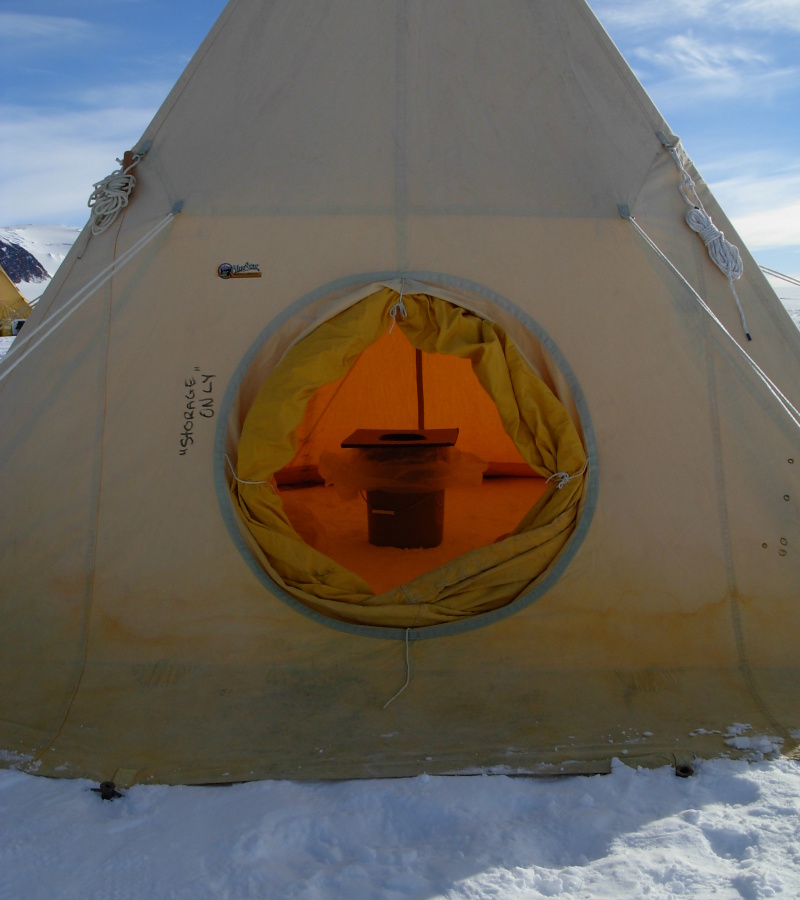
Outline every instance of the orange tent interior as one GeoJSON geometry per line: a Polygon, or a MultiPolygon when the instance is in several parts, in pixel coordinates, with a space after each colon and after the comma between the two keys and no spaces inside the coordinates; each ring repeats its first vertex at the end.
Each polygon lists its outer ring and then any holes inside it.
{"type": "Polygon", "coordinates": [[[362,577],[377,595],[406,583],[460,555],[489,544],[512,531],[545,491],[545,481],[530,469],[503,428],[496,407],[475,376],[469,360],[416,350],[399,328],[392,328],[364,351],[344,377],[319,389],[309,402],[297,436],[297,452],[291,463],[275,475],[284,509],[297,533],[309,544],[362,577]],[[446,489],[443,539],[438,547],[415,549],[374,546],[368,542],[367,507],[365,495],[325,484],[318,471],[321,454],[334,452],[344,460],[360,451],[340,450],[342,441],[358,428],[398,430],[459,428],[456,450],[477,456],[487,465],[481,482],[472,486],[457,486],[446,489]]]}

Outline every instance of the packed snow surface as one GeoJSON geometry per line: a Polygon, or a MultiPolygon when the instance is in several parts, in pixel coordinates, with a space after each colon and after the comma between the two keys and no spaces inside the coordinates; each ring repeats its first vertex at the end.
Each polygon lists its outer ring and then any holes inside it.
{"type": "Polygon", "coordinates": [[[759,898],[800,896],[800,763],[783,759],[755,762],[716,760],[699,763],[692,778],[677,778],[672,769],[638,770],[618,763],[607,776],[557,778],[443,777],[325,783],[261,782],[220,788],[134,786],[120,799],[104,802],[87,781],[49,780],[12,771],[0,771],[0,898],[192,898],[307,898],[315,900],[502,898],[578,897],[583,898],[759,898]]]}

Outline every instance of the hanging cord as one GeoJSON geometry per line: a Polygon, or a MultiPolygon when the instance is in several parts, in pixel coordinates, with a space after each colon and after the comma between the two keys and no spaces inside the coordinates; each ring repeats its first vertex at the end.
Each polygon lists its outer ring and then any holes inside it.
{"type": "Polygon", "coordinates": [[[116,159],[121,168],[114,171],[110,175],[93,185],[94,189],[88,201],[88,206],[91,210],[91,230],[93,235],[100,235],[109,228],[128,204],[130,196],[136,184],[136,178],[131,173],[143,158],[143,154],[133,154],[127,167],[122,159],[116,159]]]}
{"type": "Polygon", "coordinates": [[[269,485],[269,486],[273,493],[276,493],[274,485],[269,481],[248,481],[240,479],[237,475],[234,466],[227,453],[223,455],[230,469],[232,476],[237,483],[245,485],[269,485]]]}
{"type": "Polygon", "coordinates": [[[98,291],[166,227],[178,212],[177,207],[161,221],[90,281],[72,297],[50,318],[28,335],[19,352],[15,352],[7,364],[3,366],[0,375],[0,382],[48,337],[82,305],[98,291]]]}
{"type": "Polygon", "coordinates": [[[586,473],[588,466],[588,459],[581,470],[581,471],[573,475],[569,475],[569,473],[561,471],[555,473],[546,480],[546,483],[549,484],[554,481],[557,481],[556,487],[559,490],[563,489],[570,481],[580,478],[586,473]]]}
{"type": "Polygon", "coordinates": [[[403,301],[405,283],[405,279],[401,279],[401,290],[399,300],[389,309],[389,315],[392,319],[392,323],[388,330],[390,334],[395,326],[398,313],[402,315],[405,320],[409,316],[403,301]]]}
{"type": "Polygon", "coordinates": [[[800,429],[800,413],[776,385],[732,335],[708,305],[671,261],[647,234],[630,214],[626,207],[620,207],[621,216],[630,221],[649,246],[668,266],[688,289],[698,302],[701,307],[740,353],[744,356],[748,364],[762,381],[779,405],[788,416],[796,427],[800,429]]]}
{"type": "Polygon", "coordinates": [[[684,200],[691,208],[685,216],[688,226],[701,237],[712,260],[727,278],[738,309],[743,329],[748,341],[752,340],[747,324],[744,312],[733,282],[741,278],[743,271],[743,264],[739,249],[724,238],[723,232],[716,227],[703,205],[696,191],[696,185],[684,166],[676,147],[665,140],[662,135],[662,141],[682,175],[682,181],[679,188],[684,200]]]}
{"type": "Polygon", "coordinates": [[[411,671],[409,653],[409,637],[411,629],[407,628],[405,631],[405,652],[406,674],[406,680],[404,684],[394,696],[384,704],[382,708],[384,710],[406,690],[410,683],[411,675],[411,671]]]}

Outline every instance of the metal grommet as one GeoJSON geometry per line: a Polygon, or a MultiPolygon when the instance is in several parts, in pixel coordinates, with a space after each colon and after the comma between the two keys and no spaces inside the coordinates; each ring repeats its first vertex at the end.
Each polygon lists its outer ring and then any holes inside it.
{"type": "Polygon", "coordinates": [[[787,539],[783,538],[781,538],[780,541],[781,545],[786,546],[788,545],[788,543],[787,539]]]}
{"type": "Polygon", "coordinates": [[[763,549],[767,549],[768,548],[768,544],[766,543],[762,543],[762,547],[763,549]]]}
{"type": "Polygon", "coordinates": [[[784,495],[783,499],[788,502],[790,499],[790,495],[786,494],[787,495],[784,495]]]}
{"type": "Polygon", "coordinates": [[[779,551],[779,555],[783,557],[784,557],[787,555],[787,551],[783,549],[780,549],[779,551]]]}
{"type": "Polygon", "coordinates": [[[794,464],[794,460],[793,458],[789,458],[788,461],[789,464],[794,464]]]}

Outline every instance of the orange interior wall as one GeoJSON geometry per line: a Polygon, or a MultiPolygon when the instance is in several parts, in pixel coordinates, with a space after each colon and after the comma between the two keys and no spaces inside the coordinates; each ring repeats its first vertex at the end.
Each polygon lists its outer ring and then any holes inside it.
{"type": "MultiPolygon", "coordinates": [[[[345,377],[320,389],[308,404],[304,420],[298,431],[298,451],[289,468],[317,466],[321,451],[338,449],[342,441],[357,428],[414,429],[418,427],[418,413],[415,350],[399,328],[394,328],[365,350],[345,377]]],[[[423,353],[423,387],[426,428],[460,428],[457,449],[473,453],[490,464],[489,474],[526,474],[530,471],[511,440],[504,431],[495,405],[478,381],[468,360],[437,354],[423,353]]]]}
{"type": "MultiPolygon", "coordinates": [[[[377,594],[401,585],[457,556],[486,545],[511,531],[545,491],[544,479],[531,477],[483,481],[483,486],[446,491],[444,539],[440,547],[424,550],[404,550],[369,545],[367,537],[367,511],[363,498],[345,501],[334,488],[291,486],[293,482],[314,481],[321,452],[340,449],[341,442],[357,428],[396,430],[418,428],[418,404],[415,348],[397,327],[366,349],[346,376],[318,390],[309,403],[297,435],[298,449],[295,458],[277,477],[285,511],[305,541],[363,577],[377,594]]],[[[534,475],[504,431],[495,404],[480,385],[468,360],[437,354],[423,353],[422,376],[426,428],[459,428],[457,449],[470,452],[490,463],[487,474],[534,475]]]]}

